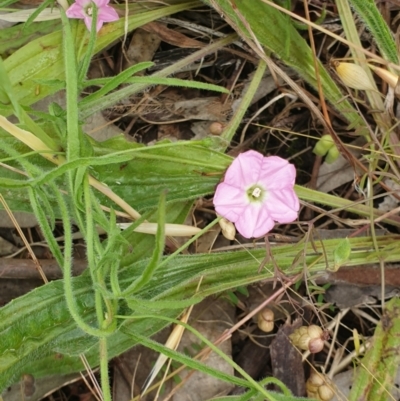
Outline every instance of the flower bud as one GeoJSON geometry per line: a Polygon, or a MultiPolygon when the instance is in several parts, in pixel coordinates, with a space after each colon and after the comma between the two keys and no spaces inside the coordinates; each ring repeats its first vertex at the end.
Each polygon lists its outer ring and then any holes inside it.
{"type": "Polygon", "coordinates": [[[329,401],[333,398],[334,394],[331,383],[327,377],[318,372],[312,371],[310,376],[306,383],[306,389],[308,398],[315,398],[322,401],[329,401]]]}
{"type": "Polygon", "coordinates": [[[323,135],[318,141],[314,147],[313,152],[315,154],[318,156],[325,156],[331,148],[335,146],[334,141],[330,134],[326,134],[328,135],[323,135]]]}
{"type": "Polygon", "coordinates": [[[335,144],[331,149],[330,148],[326,156],[325,160],[328,164],[332,163],[339,157],[340,153],[338,149],[335,144]]]}
{"type": "MultiPolygon", "coordinates": [[[[190,236],[195,235],[202,230],[196,227],[180,224],[171,224],[167,223],[165,226],[165,235],[170,236],[190,236]]],[[[136,232],[150,234],[156,234],[158,226],[157,223],[141,223],[134,231],[136,232]]],[[[117,223],[121,230],[127,229],[132,223],[117,223]]]]}
{"type": "Polygon", "coordinates": [[[307,350],[313,353],[319,352],[323,349],[324,345],[324,341],[325,337],[322,329],[318,326],[314,325],[308,326],[302,326],[297,329],[289,336],[294,346],[295,346],[302,350],[307,350]]]}
{"type": "Polygon", "coordinates": [[[219,224],[221,228],[222,232],[223,236],[229,240],[233,240],[235,239],[236,231],[235,227],[233,223],[224,218],[222,218],[219,220],[219,224]]]}
{"type": "Polygon", "coordinates": [[[394,88],[398,85],[399,77],[388,71],[382,68],[373,66],[370,66],[373,71],[384,81],[391,87],[394,88]]]}
{"type": "Polygon", "coordinates": [[[262,309],[258,314],[258,325],[259,329],[267,333],[272,331],[274,327],[274,312],[270,309],[266,307],[266,308],[262,309]]]}
{"type": "Polygon", "coordinates": [[[370,81],[370,79],[366,71],[360,66],[352,63],[348,63],[336,62],[335,65],[336,71],[340,78],[346,86],[353,89],[366,90],[373,90],[375,89],[373,85],[370,81]]]}

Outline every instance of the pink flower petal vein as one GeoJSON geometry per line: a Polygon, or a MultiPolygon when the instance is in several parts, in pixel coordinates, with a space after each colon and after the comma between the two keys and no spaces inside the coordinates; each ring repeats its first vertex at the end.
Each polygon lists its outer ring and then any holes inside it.
{"type": "Polygon", "coordinates": [[[239,233],[245,238],[260,237],[266,234],[274,227],[275,223],[289,223],[297,220],[299,208],[299,200],[294,190],[296,171],[295,167],[286,160],[276,156],[265,157],[256,151],[250,150],[239,155],[232,163],[227,170],[223,181],[217,187],[214,197],[214,204],[216,212],[228,220],[234,223],[239,233]]]}

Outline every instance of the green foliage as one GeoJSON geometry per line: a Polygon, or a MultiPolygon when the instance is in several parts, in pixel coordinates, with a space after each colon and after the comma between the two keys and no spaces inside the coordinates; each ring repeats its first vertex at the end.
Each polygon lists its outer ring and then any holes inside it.
{"type": "Polygon", "coordinates": [[[329,270],[337,271],[339,268],[347,262],[350,256],[351,252],[351,246],[350,242],[348,238],[344,238],[339,242],[337,246],[334,250],[334,263],[333,267],[330,267],[329,270]]]}
{"type": "MultiPolygon", "coordinates": [[[[315,69],[315,64],[312,52],[309,46],[293,25],[289,17],[263,1],[241,2],[235,2],[237,10],[233,8],[230,0],[217,0],[219,11],[223,13],[241,35],[252,40],[253,34],[260,44],[281,59],[287,65],[291,67],[296,71],[311,85],[316,89],[318,87],[315,69]],[[251,30],[251,35],[244,24],[243,19],[251,30]]],[[[316,63],[321,84],[324,95],[340,112],[350,122],[351,126],[361,127],[366,125],[358,113],[348,101],[343,99],[343,95],[322,64],[317,59],[316,63]]],[[[210,5],[210,1],[205,1],[210,5]]]]}
{"type": "Polygon", "coordinates": [[[396,46],[393,36],[389,28],[380,11],[378,10],[377,5],[374,0],[349,0],[349,2],[356,12],[361,18],[368,28],[371,33],[383,56],[386,60],[395,64],[398,64],[399,60],[398,52],[396,46]]]}
{"type": "Polygon", "coordinates": [[[59,27],[59,21],[55,20],[48,21],[36,22],[27,27],[24,28],[24,26],[20,24],[8,28],[4,28],[0,30],[0,55],[5,56],[9,56],[13,51],[22,47],[28,43],[39,37],[41,37],[52,32],[59,27]]]}
{"type": "Polygon", "coordinates": [[[330,149],[334,146],[335,146],[333,139],[331,135],[323,135],[317,142],[313,149],[313,153],[314,153],[319,156],[325,156],[330,149]]]}
{"type": "Polygon", "coordinates": [[[348,400],[353,401],[363,399],[367,400],[382,401],[387,400],[391,391],[394,386],[394,382],[400,362],[400,343],[398,334],[400,329],[400,300],[394,297],[387,305],[382,319],[377,326],[373,337],[373,341],[365,355],[357,370],[356,376],[348,400]]]}
{"type": "MultiPolygon", "coordinates": [[[[10,78],[12,87],[17,100],[23,105],[28,106],[55,92],[54,86],[42,86],[37,84],[38,80],[65,80],[62,46],[62,31],[58,30],[30,42],[16,51],[5,60],[5,67],[10,78]]],[[[129,31],[161,17],[192,8],[199,3],[195,1],[190,2],[169,1],[173,5],[159,6],[154,9],[143,7],[128,17],[127,22],[123,19],[104,27],[99,33],[93,52],[97,53],[125,34],[125,23],[129,31]]],[[[84,25],[74,20],[73,34],[76,47],[82,49],[78,55],[78,62],[83,59],[87,46],[85,38],[88,32],[84,25]]],[[[10,107],[0,104],[0,113],[6,116],[12,113],[10,107]]]]}
{"type": "MultiPolygon", "coordinates": [[[[63,281],[56,281],[39,288],[0,309],[0,336],[5,340],[0,343],[0,389],[3,389],[22,373],[34,373],[37,378],[48,374],[65,373],[82,369],[78,355],[83,351],[93,366],[99,363],[97,344],[98,340],[77,327],[68,310],[65,299],[63,281]],[[56,358],[55,352],[63,355],[56,358]]],[[[179,315],[182,309],[181,301],[185,300],[187,305],[199,302],[204,297],[241,286],[268,279],[273,279],[273,274],[267,270],[258,273],[259,266],[265,255],[265,250],[254,250],[250,253],[246,251],[203,255],[179,256],[160,265],[149,282],[140,289],[135,295],[137,303],[141,302],[148,307],[157,301],[157,315],[173,318],[179,315]],[[195,291],[202,276],[200,291],[195,291]]],[[[140,338],[131,335],[139,333],[147,338],[165,326],[167,322],[151,317],[144,317],[145,310],[141,307],[132,312],[122,301],[118,308],[118,315],[127,317],[108,338],[109,350],[109,357],[117,355],[135,344],[140,338]]],[[[322,247],[316,248],[310,244],[305,249],[304,244],[277,246],[272,249],[272,256],[285,274],[295,274],[302,270],[302,266],[292,267],[293,260],[300,251],[305,251],[304,265],[311,267],[309,273],[323,271],[326,267],[322,247]]],[[[95,299],[89,271],[85,275],[72,279],[73,294],[77,302],[77,311],[88,325],[96,321],[95,299]]],[[[371,263],[377,260],[391,241],[397,238],[377,238],[380,254],[372,253],[373,240],[366,238],[355,238],[349,239],[353,251],[347,263],[348,266],[371,263]]],[[[138,258],[135,262],[129,263],[131,256],[122,254],[119,264],[118,277],[120,288],[124,290],[144,272],[151,259],[138,258]]],[[[333,263],[333,251],[338,245],[338,240],[328,240],[323,242],[328,264],[333,263]]],[[[398,250],[391,253],[387,260],[399,260],[400,255],[398,250]]],[[[134,245],[141,248],[146,247],[146,243],[137,241],[134,245]]]]}
{"type": "MultiPolygon", "coordinates": [[[[127,22],[128,31],[166,15],[194,7],[200,3],[171,0],[160,5],[130,5],[128,20],[106,25],[96,37],[95,29],[90,36],[80,21],[70,21],[62,13],[62,30],[54,30],[54,22],[26,24],[24,28],[9,28],[0,34],[0,52],[9,58],[0,61],[0,115],[15,115],[19,121],[18,125],[46,145],[52,157],[44,158],[42,152],[10,136],[9,131],[0,130],[0,160],[11,168],[1,170],[0,188],[11,209],[34,212],[49,246],[64,275],[63,280],[46,284],[0,309],[0,392],[24,373],[39,376],[83,370],[79,354],[84,353],[91,366],[100,365],[104,390],[108,380],[107,360],[138,343],[165,354],[176,361],[247,389],[244,395],[223,400],[296,400],[279,381],[269,378],[257,383],[190,326],[183,325],[198,337],[199,343],[209,346],[242,375],[238,377],[218,371],[188,356],[170,349],[148,338],[176,319],[183,310],[208,296],[225,292],[234,302],[238,302],[234,290],[248,296],[246,285],[274,278],[272,273],[276,264],[287,276],[303,272],[305,276],[333,267],[400,260],[400,252],[396,246],[397,236],[320,241],[271,247],[271,262],[259,273],[259,268],[265,256],[265,249],[198,255],[176,255],[191,243],[189,241],[170,256],[164,257],[166,223],[183,223],[195,199],[212,193],[232,158],[219,151],[227,146],[243,117],[266,68],[266,63],[261,62],[238,113],[225,134],[226,142],[215,139],[196,141],[160,142],[150,147],[129,143],[121,136],[99,144],[82,132],[81,120],[99,109],[113,105],[128,95],[154,84],[172,85],[227,92],[223,87],[165,77],[167,72],[145,77],[133,75],[149,67],[151,63],[138,64],[111,78],[87,80],[86,75],[92,56],[122,36],[127,22]],[[80,277],[72,278],[74,225],[78,227],[84,238],[87,249],[87,270],[80,277]],[[62,88],[67,92],[66,110],[55,104],[51,105],[49,113],[32,113],[28,106],[62,88]],[[117,204],[109,198],[111,193],[136,209],[138,220],[124,232],[118,229],[116,216],[123,202],[117,204]],[[133,232],[144,220],[157,223],[156,236],[133,232]],[[63,248],[56,240],[53,233],[57,218],[62,221],[64,232],[63,248]],[[82,89],[95,86],[99,89],[83,99],[78,101],[82,89]],[[269,392],[264,386],[271,383],[280,387],[284,394],[269,392]],[[97,231],[99,227],[107,232],[107,240],[102,239],[97,231]],[[105,184],[101,193],[93,187],[93,182],[105,184]],[[100,206],[109,206],[107,212],[100,206]]],[[[236,2],[239,8],[259,42],[297,71],[316,88],[316,77],[312,53],[287,16],[260,1],[256,3],[236,2]]],[[[350,212],[371,218],[382,216],[382,212],[330,195],[296,186],[300,199],[335,208],[347,208],[350,212]]],[[[363,124],[319,62],[318,67],[325,95],[352,124],[363,124]]],[[[249,37],[250,32],[233,10],[229,1],[222,0],[217,3],[242,34],[249,37]]],[[[393,58],[393,50],[379,19],[373,29],[383,31],[377,43],[393,58]]],[[[400,227],[396,216],[386,216],[385,222],[400,227]]],[[[376,17],[368,2],[366,21],[376,17]]],[[[390,332],[386,345],[397,347],[390,332]]],[[[393,322],[397,325],[398,316],[393,316],[393,322]]]]}

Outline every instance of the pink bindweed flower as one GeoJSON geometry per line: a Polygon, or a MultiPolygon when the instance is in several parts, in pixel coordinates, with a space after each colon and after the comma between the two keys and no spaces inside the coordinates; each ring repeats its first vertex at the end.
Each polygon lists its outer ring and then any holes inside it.
{"type": "Polygon", "coordinates": [[[260,237],[269,232],[276,222],[285,223],[293,222],[297,218],[299,209],[299,200],[294,190],[296,171],[294,166],[287,161],[277,156],[265,157],[256,151],[250,150],[239,155],[232,163],[227,170],[223,181],[217,187],[214,197],[214,205],[217,213],[235,224],[238,231],[244,238],[260,237]]]}
{"type": "Polygon", "coordinates": [[[120,19],[115,9],[108,5],[110,0],[76,0],[76,2],[70,6],[66,12],[67,17],[79,19],[83,19],[89,31],[91,30],[92,19],[93,11],[93,7],[97,6],[98,10],[97,15],[96,31],[98,32],[102,27],[104,22],[111,22],[120,19]]]}

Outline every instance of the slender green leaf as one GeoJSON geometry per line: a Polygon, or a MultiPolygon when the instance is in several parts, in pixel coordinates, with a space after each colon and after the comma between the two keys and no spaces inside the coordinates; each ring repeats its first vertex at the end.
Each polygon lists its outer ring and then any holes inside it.
{"type": "Polygon", "coordinates": [[[374,0],[349,0],[349,2],[356,12],[361,18],[367,27],[383,56],[386,60],[395,64],[398,64],[399,60],[398,52],[393,35],[389,28],[380,11],[378,10],[377,5],[374,0]]]}
{"type": "MultiPolygon", "coordinates": [[[[222,12],[241,35],[252,40],[252,36],[248,31],[243,22],[244,19],[260,44],[280,58],[286,65],[291,67],[295,70],[311,85],[317,89],[318,86],[313,55],[308,44],[295,28],[288,17],[273,7],[262,1],[237,1],[234,9],[231,0],[218,0],[217,3],[219,8],[218,12],[222,12]]],[[[361,127],[366,125],[359,114],[349,102],[344,99],[340,90],[323,65],[317,60],[318,72],[324,95],[342,114],[353,126],[361,127]]],[[[207,0],[206,3],[213,4],[207,0]]]]}
{"type": "Polygon", "coordinates": [[[128,296],[138,291],[150,281],[159,265],[164,252],[165,240],[165,214],[166,192],[163,192],[160,197],[160,200],[158,206],[158,217],[157,221],[158,225],[157,232],[155,240],[155,245],[152,258],[149,263],[146,267],[141,275],[135,280],[132,283],[124,292],[124,296],[128,296]]]}

